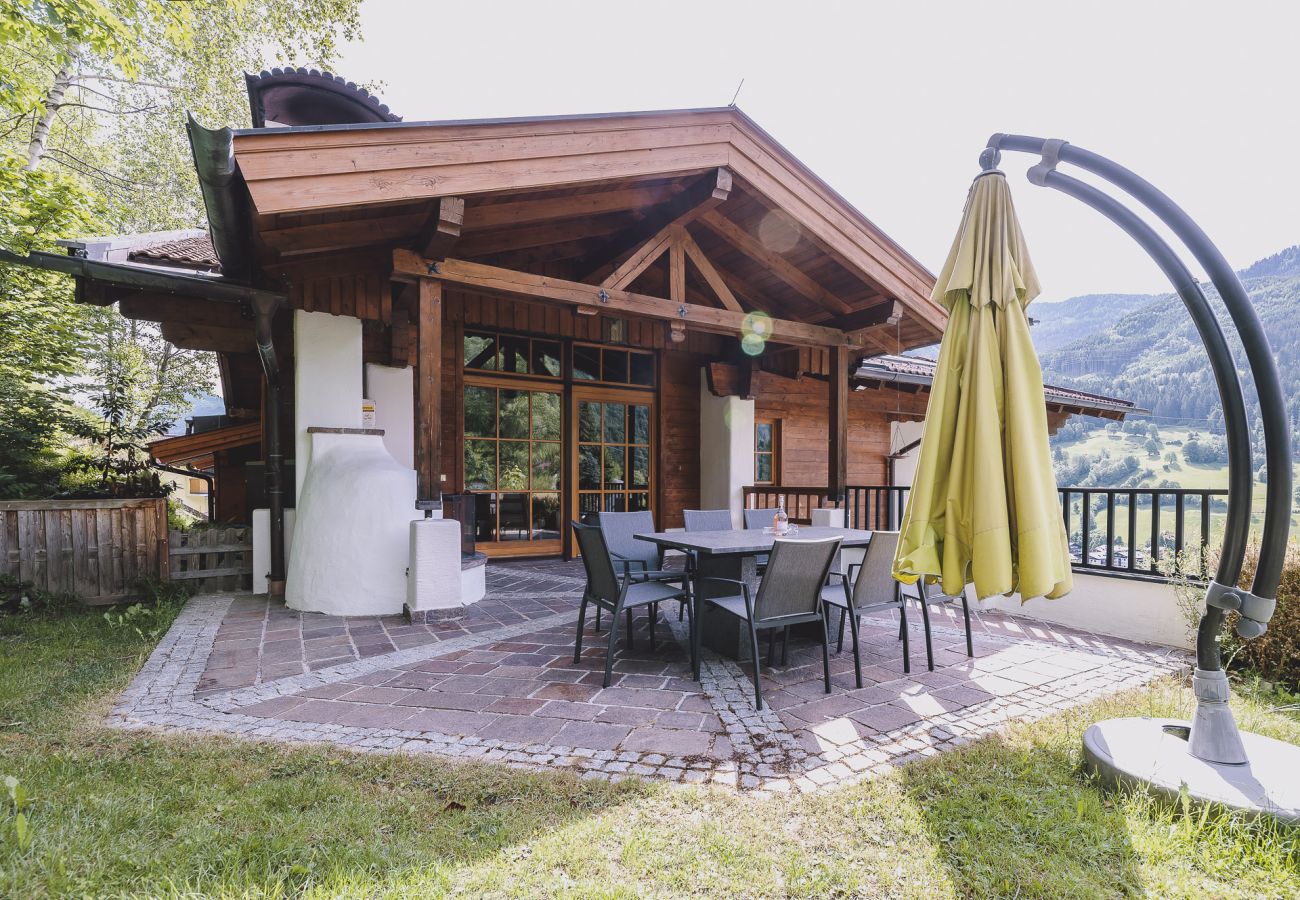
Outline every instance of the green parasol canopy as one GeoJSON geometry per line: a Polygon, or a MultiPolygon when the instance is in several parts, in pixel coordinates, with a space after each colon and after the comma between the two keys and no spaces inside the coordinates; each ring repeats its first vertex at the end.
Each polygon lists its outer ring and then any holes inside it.
{"type": "Polygon", "coordinates": [[[977,177],[969,192],[961,226],[931,296],[950,311],[930,395],[921,449],[894,562],[894,577],[905,583],[940,581],[944,594],[957,595],[972,581],[980,598],[1019,591],[1023,598],[1064,596],[1072,587],[1071,564],[1050,455],[1041,368],[1030,337],[1025,307],[1040,292],[1004,175],[996,170],[977,177]]]}

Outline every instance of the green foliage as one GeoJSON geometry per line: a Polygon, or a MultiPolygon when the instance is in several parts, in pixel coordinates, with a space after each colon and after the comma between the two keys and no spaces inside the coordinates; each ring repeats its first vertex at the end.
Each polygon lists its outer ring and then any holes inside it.
{"type": "MultiPolygon", "coordinates": [[[[327,64],[336,54],[338,41],[356,36],[358,0],[0,0],[0,247],[22,254],[34,249],[53,249],[54,238],[201,226],[205,218],[183,125],[187,111],[212,124],[248,125],[243,73],[281,62],[327,64]]],[[[113,312],[74,305],[69,278],[0,263],[0,497],[5,498],[78,494],[117,495],[158,492],[148,477],[141,481],[139,445],[188,408],[185,396],[210,390],[216,374],[212,354],[175,350],[152,323],[125,322],[113,312]],[[73,400],[89,400],[105,418],[102,422],[74,408],[73,400]]]]}
{"type": "MultiPolygon", "coordinates": [[[[63,451],[59,432],[79,416],[73,408],[66,379],[77,371],[87,339],[87,325],[94,314],[73,302],[70,282],[65,278],[25,267],[0,265],[0,424],[0,499],[52,492],[59,478],[63,451]]],[[[0,247],[22,255],[33,249],[53,250],[53,237],[96,228],[98,210],[91,196],[71,178],[58,173],[26,170],[16,154],[0,152],[0,247]]]]}
{"type": "Polygon", "coordinates": [[[3,780],[5,792],[0,799],[0,844],[10,844],[22,854],[31,847],[33,832],[28,817],[31,800],[17,778],[8,774],[3,780]]]}
{"type": "MultiPolygon", "coordinates": [[[[1256,673],[1265,680],[1278,683],[1293,692],[1300,692],[1300,543],[1293,539],[1288,546],[1277,594],[1277,607],[1265,633],[1259,637],[1244,642],[1231,630],[1225,632],[1224,652],[1237,665],[1256,673]]],[[[1249,586],[1258,560],[1258,546],[1252,546],[1248,551],[1239,585],[1249,586]]],[[[1235,624],[1236,615],[1231,614],[1229,629],[1235,624]]]]}
{"type": "Polygon", "coordinates": [[[73,594],[54,594],[36,589],[32,583],[19,580],[11,575],[0,573],[0,612],[11,614],[59,614],[75,606],[77,601],[73,594]]]}

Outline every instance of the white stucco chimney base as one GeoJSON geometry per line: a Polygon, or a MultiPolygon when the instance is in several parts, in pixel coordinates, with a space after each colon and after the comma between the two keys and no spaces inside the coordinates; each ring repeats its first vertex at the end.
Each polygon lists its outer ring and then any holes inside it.
{"type": "Polygon", "coordinates": [[[309,428],[310,462],[298,500],[293,552],[289,560],[285,602],[292,609],[345,616],[401,614],[406,598],[406,576],[410,522],[420,515],[415,507],[416,477],[414,470],[402,466],[385,450],[381,432],[374,430],[309,428]]]}

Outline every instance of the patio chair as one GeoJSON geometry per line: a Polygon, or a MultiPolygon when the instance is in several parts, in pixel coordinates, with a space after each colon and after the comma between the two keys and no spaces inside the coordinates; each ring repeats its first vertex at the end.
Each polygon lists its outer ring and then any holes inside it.
{"type": "Polygon", "coordinates": [[[942,606],[960,598],[963,613],[967,658],[973,658],[973,645],[969,605],[966,589],[962,590],[960,597],[945,595],[941,593],[929,594],[923,580],[918,580],[917,585],[918,600],[923,618],[928,670],[934,671],[934,663],[929,612],[931,606],[942,606]]]}
{"type": "MultiPolygon", "coordinates": [[[[637,539],[636,534],[656,531],[653,515],[649,510],[628,512],[598,512],[597,521],[608,548],[611,559],[622,578],[637,581],[653,581],[676,584],[684,589],[689,589],[688,573],[681,570],[667,570],[663,568],[663,549],[655,544],[637,539]]],[[[600,609],[597,608],[596,631],[600,629],[600,609]]],[[[678,614],[680,622],[686,605],[684,600],[678,614]]],[[[657,617],[657,607],[652,610],[652,616],[657,617]]]]}
{"type": "MultiPolygon", "coordinates": [[[[816,541],[775,540],[767,572],[753,598],[747,584],[740,580],[710,577],[698,580],[732,584],[739,593],[716,597],[702,598],[696,611],[697,625],[702,622],[706,609],[715,609],[745,621],[749,627],[756,707],[761,710],[763,706],[760,683],[761,667],[757,633],[764,629],[785,629],[789,626],[820,621],[822,625],[822,646],[825,692],[831,693],[829,661],[829,629],[821,592],[832,562],[840,547],[840,538],[816,541]]],[[[699,681],[699,642],[700,628],[696,626],[693,637],[695,644],[692,654],[695,678],[699,681]]]]}
{"type": "Polygon", "coordinates": [[[685,531],[704,531],[733,530],[734,526],[731,511],[726,509],[704,510],[692,510],[688,509],[683,511],[685,531]]]}
{"type": "Polygon", "coordinates": [[[693,616],[690,609],[688,592],[683,588],[656,581],[638,581],[628,578],[620,579],[616,573],[601,529],[597,526],[587,526],[575,521],[572,525],[581,553],[587,579],[580,606],[575,644],[574,663],[579,663],[582,650],[582,640],[588,603],[611,612],[611,617],[603,682],[605,688],[611,683],[613,657],[621,613],[626,613],[628,648],[632,646],[633,610],[638,607],[651,607],[650,633],[651,649],[655,647],[655,624],[654,611],[661,601],[679,600],[685,603],[692,655],[692,671],[694,667],[693,616]]]}
{"type": "Polygon", "coordinates": [[[910,674],[910,654],[906,617],[907,611],[900,584],[892,577],[892,563],[899,539],[899,532],[874,532],[861,563],[850,563],[847,575],[840,584],[827,585],[822,592],[822,599],[829,611],[837,608],[840,614],[837,653],[842,653],[846,618],[850,627],[855,670],[856,687],[863,688],[861,669],[859,634],[860,617],[863,613],[883,609],[898,609],[900,617],[900,637],[903,643],[903,671],[910,674]]]}

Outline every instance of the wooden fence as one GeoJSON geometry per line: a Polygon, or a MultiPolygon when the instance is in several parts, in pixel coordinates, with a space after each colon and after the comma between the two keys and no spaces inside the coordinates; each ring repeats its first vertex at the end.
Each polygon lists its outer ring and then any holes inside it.
{"type": "Polygon", "coordinates": [[[252,559],[252,528],[242,527],[200,528],[187,531],[174,531],[169,534],[170,579],[190,581],[197,592],[247,590],[251,588],[252,559]]]}
{"type": "Polygon", "coordinates": [[[88,604],[104,604],[122,601],[139,595],[138,584],[143,579],[168,580],[169,574],[167,543],[167,506],[164,498],[124,500],[72,500],[0,501],[0,571],[32,584],[36,589],[56,593],[72,593],[88,604]]]}

